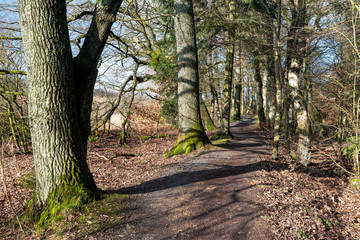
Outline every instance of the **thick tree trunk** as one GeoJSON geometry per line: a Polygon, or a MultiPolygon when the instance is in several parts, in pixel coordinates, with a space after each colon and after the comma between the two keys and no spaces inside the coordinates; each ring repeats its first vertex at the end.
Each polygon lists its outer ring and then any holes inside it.
{"type": "Polygon", "coordinates": [[[305,0],[299,0],[292,11],[292,25],[290,31],[293,43],[289,45],[291,46],[290,53],[288,57],[288,79],[290,90],[290,94],[293,101],[295,114],[296,114],[298,138],[296,154],[296,161],[306,166],[310,162],[311,156],[311,140],[309,116],[306,103],[306,92],[301,89],[300,69],[304,61],[306,50],[306,43],[304,31],[306,14],[305,0]]]}
{"type": "Polygon", "coordinates": [[[298,63],[296,59],[292,59],[291,66],[289,70],[289,83],[291,91],[291,95],[293,100],[297,118],[297,128],[299,137],[298,142],[298,146],[296,152],[296,160],[302,164],[307,165],[310,161],[311,157],[311,153],[310,149],[311,147],[310,132],[310,126],[308,118],[308,112],[306,107],[305,100],[301,94],[299,85],[300,83],[300,68],[298,63]]]}
{"type": "Polygon", "coordinates": [[[73,61],[68,32],[66,14],[66,1],[44,0],[19,0],[19,10],[21,18],[21,25],[27,68],[27,92],[36,178],[36,192],[37,204],[40,208],[49,207],[49,211],[40,218],[45,222],[50,222],[54,216],[59,204],[72,202],[74,204],[91,200],[92,193],[97,189],[91,173],[86,162],[87,141],[90,131],[90,116],[94,84],[96,79],[98,61],[121,1],[98,1],[95,14],[83,46],[78,57],[73,61]]]}
{"type": "Polygon", "coordinates": [[[96,190],[95,183],[86,163],[86,153],[79,129],[79,115],[76,108],[74,73],[72,62],[72,56],[67,26],[65,1],[42,1],[19,1],[23,39],[27,66],[27,93],[31,130],[36,176],[36,188],[38,204],[44,206],[51,192],[55,190],[57,185],[74,183],[83,184],[85,189],[96,190]]]}
{"type": "Polygon", "coordinates": [[[177,154],[186,154],[193,150],[197,149],[210,142],[206,134],[201,120],[200,113],[199,84],[198,62],[194,20],[193,9],[193,4],[192,0],[174,0],[175,14],[175,32],[178,57],[178,96],[179,132],[177,141],[170,151],[168,152],[167,156],[171,156],[177,154]]]}

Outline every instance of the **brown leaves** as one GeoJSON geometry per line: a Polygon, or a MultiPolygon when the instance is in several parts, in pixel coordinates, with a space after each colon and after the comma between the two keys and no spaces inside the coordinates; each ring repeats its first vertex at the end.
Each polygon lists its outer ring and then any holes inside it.
{"type": "Polygon", "coordinates": [[[264,194],[267,204],[267,212],[279,238],[288,239],[308,238],[313,239],[358,239],[359,235],[360,225],[355,223],[356,216],[360,210],[360,193],[351,191],[352,187],[342,179],[332,176],[330,170],[328,178],[322,174],[316,175],[311,174],[314,172],[322,172],[321,164],[311,166],[307,168],[298,169],[294,172],[284,169],[280,169],[276,170],[276,165],[272,164],[267,166],[268,171],[263,173],[264,194]],[[352,195],[348,194],[350,191],[352,195]]]}

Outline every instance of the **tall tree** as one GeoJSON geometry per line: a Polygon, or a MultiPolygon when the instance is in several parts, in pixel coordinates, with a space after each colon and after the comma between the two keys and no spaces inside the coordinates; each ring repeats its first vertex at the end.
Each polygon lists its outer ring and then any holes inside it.
{"type": "Polygon", "coordinates": [[[262,128],[266,127],[266,119],[264,111],[263,102],[263,96],[262,91],[263,87],[261,75],[260,63],[260,59],[261,57],[257,49],[253,54],[253,62],[255,74],[254,78],[256,85],[256,97],[257,113],[259,122],[259,126],[262,128]]]}
{"type": "MultiPolygon", "coordinates": [[[[36,180],[36,204],[43,209],[48,206],[52,210],[63,203],[77,203],[90,200],[97,189],[91,173],[86,162],[88,136],[90,132],[90,116],[93,94],[93,90],[97,74],[97,66],[112,25],[122,1],[118,0],[105,0],[97,1],[92,20],[83,45],[78,55],[73,59],[70,43],[66,15],[66,0],[19,0],[20,21],[27,67],[27,92],[35,168],[36,180]]],[[[54,211],[43,211],[51,215],[54,211]]]]}
{"type": "Polygon", "coordinates": [[[281,47],[280,39],[281,27],[281,4],[282,4],[281,0],[277,0],[277,22],[275,29],[276,27],[275,33],[274,57],[275,67],[275,78],[276,86],[275,84],[276,92],[276,96],[275,100],[276,108],[274,128],[274,134],[273,151],[272,156],[274,159],[278,159],[279,155],[278,149],[280,138],[281,111],[282,103],[283,103],[282,98],[281,74],[281,55],[280,51],[281,47]]]}
{"type": "Polygon", "coordinates": [[[220,123],[221,123],[220,132],[220,136],[225,138],[229,137],[232,138],[230,130],[230,118],[231,102],[233,79],[234,52],[235,29],[234,28],[235,1],[233,0],[227,1],[227,6],[229,6],[228,15],[229,22],[227,27],[228,39],[228,43],[226,47],[226,56],[225,71],[225,75],[223,93],[223,102],[221,114],[221,118],[220,123]]]}
{"type": "Polygon", "coordinates": [[[305,33],[306,19],[306,0],[300,0],[292,5],[292,25],[290,31],[292,33],[289,37],[291,38],[291,43],[288,47],[289,49],[287,58],[288,78],[290,89],[290,94],[294,105],[294,109],[296,113],[297,126],[298,138],[296,154],[296,160],[306,166],[310,161],[311,155],[311,148],[310,129],[309,116],[305,97],[306,95],[301,86],[301,68],[304,62],[304,56],[306,45],[305,33]]]}
{"type": "Polygon", "coordinates": [[[242,54],[241,43],[237,43],[235,47],[234,60],[233,80],[234,82],[234,109],[233,120],[240,120],[241,118],[241,107],[243,103],[243,96],[242,91],[243,93],[243,88],[242,63],[242,54]]]}
{"type": "Polygon", "coordinates": [[[174,0],[175,18],[175,31],[178,59],[178,121],[179,133],[176,143],[168,153],[167,157],[176,154],[186,154],[195,149],[199,149],[205,144],[210,143],[203,126],[200,115],[199,81],[198,61],[196,40],[193,7],[193,3],[192,0],[174,0]]]}

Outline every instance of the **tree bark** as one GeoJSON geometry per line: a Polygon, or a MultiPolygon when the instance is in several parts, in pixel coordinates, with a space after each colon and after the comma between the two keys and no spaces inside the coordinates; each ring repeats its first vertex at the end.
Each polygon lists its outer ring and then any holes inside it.
{"type": "MultiPolygon", "coordinates": [[[[83,46],[78,56],[73,60],[71,49],[66,16],[66,1],[46,0],[19,0],[19,9],[21,20],[21,25],[27,68],[27,98],[29,110],[36,178],[36,195],[37,205],[43,209],[47,205],[55,208],[55,204],[72,201],[76,203],[90,200],[93,192],[97,190],[94,180],[86,162],[87,142],[90,131],[90,116],[94,85],[96,78],[98,61],[104,46],[112,24],[115,20],[116,14],[122,1],[98,1],[96,5],[96,11],[83,46]]],[[[51,221],[50,217],[44,216],[44,221],[51,221]]]]}
{"type": "MultiPolygon", "coordinates": [[[[271,45],[271,49],[269,50],[268,57],[268,61],[266,66],[267,70],[268,78],[268,84],[267,88],[268,98],[267,104],[268,102],[268,124],[270,128],[273,128],[275,119],[276,111],[276,72],[275,59],[274,54],[275,56],[273,45],[271,45]]],[[[272,39],[271,37],[271,43],[268,44],[272,44],[273,37],[272,39]]]]}
{"type": "Polygon", "coordinates": [[[254,55],[254,63],[255,77],[254,75],[256,86],[256,95],[257,113],[259,122],[259,126],[263,129],[266,125],[266,120],[263,106],[262,87],[262,80],[261,76],[260,63],[259,54],[256,52],[254,55]]]}
{"type": "Polygon", "coordinates": [[[305,0],[299,0],[292,11],[294,24],[291,25],[294,27],[292,38],[293,38],[292,53],[289,57],[289,61],[288,78],[290,90],[290,94],[294,104],[294,109],[296,114],[298,138],[296,154],[296,161],[300,162],[301,164],[306,165],[310,162],[311,156],[311,149],[310,126],[308,113],[305,96],[306,97],[305,91],[300,88],[301,83],[300,74],[301,67],[304,61],[304,56],[306,45],[304,31],[306,12],[305,0]]]}
{"type": "Polygon", "coordinates": [[[186,154],[193,150],[198,149],[210,142],[203,127],[200,115],[200,108],[199,79],[197,50],[195,30],[193,8],[193,4],[192,0],[174,0],[175,14],[175,31],[178,59],[178,111],[179,117],[178,121],[179,133],[176,143],[168,153],[167,156],[170,156],[178,154],[186,154]]]}
{"type": "Polygon", "coordinates": [[[278,11],[277,16],[277,24],[275,32],[275,48],[274,46],[275,52],[274,56],[275,68],[276,97],[275,100],[276,109],[275,116],[274,131],[273,150],[272,155],[273,159],[278,159],[279,153],[278,154],[278,149],[280,138],[281,117],[282,97],[281,74],[281,54],[280,50],[281,46],[280,42],[281,24],[281,0],[277,0],[278,11]]]}
{"type": "Polygon", "coordinates": [[[220,123],[221,123],[220,132],[220,137],[228,138],[228,137],[232,138],[232,135],[230,131],[230,120],[231,102],[233,79],[233,71],[234,51],[234,47],[235,33],[233,21],[234,21],[235,1],[231,0],[226,2],[229,6],[229,12],[228,14],[230,23],[227,30],[228,34],[228,44],[226,48],[226,52],[225,75],[223,91],[223,102],[220,123]]]}
{"type": "Polygon", "coordinates": [[[233,120],[239,120],[241,119],[241,115],[242,97],[242,72],[241,53],[242,53],[241,48],[241,44],[237,44],[237,46],[235,46],[234,65],[233,77],[234,85],[234,111],[233,120]]]}

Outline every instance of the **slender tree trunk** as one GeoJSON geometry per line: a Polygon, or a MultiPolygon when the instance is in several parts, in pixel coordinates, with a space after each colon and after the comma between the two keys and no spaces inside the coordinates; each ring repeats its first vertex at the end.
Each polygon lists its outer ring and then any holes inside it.
{"type": "Polygon", "coordinates": [[[269,114],[268,106],[269,102],[268,95],[268,72],[266,68],[265,67],[262,77],[262,89],[263,105],[264,113],[266,121],[267,122],[269,114]]]}
{"type": "Polygon", "coordinates": [[[127,112],[122,123],[121,135],[119,139],[121,145],[122,144],[126,144],[127,142],[127,138],[128,134],[126,130],[128,125],[130,125],[131,112],[133,103],[135,98],[135,92],[138,82],[137,83],[136,73],[138,69],[139,65],[137,63],[136,65],[133,77],[133,85],[131,91],[131,96],[127,112]]]}
{"type": "Polygon", "coordinates": [[[247,109],[247,115],[250,111],[251,107],[251,102],[252,100],[251,95],[253,90],[254,89],[250,90],[251,89],[250,78],[251,80],[249,69],[247,69],[247,93],[246,97],[247,101],[246,99],[247,109]]]}
{"type": "Polygon", "coordinates": [[[79,56],[73,61],[68,32],[66,14],[66,1],[44,0],[19,0],[19,10],[21,18],[21,25],[27,68],[27,92],[36,177],[36,196],[37,204],[41,209],[47,205],[52,209],[43,213],[50,215],[42,217],[43,221],[51,221],[54,216],[55,204],[70,203],[76,204],[83,201],[90,201],[93,193],[97,188],[86,162],[87,142],[90,131],[90,116],[94,84],[96,79],[96,68],[112,24],[122,1],[111,0],[106,2],[98,1],[95,14],[79,56]]]}
{"type": "Polygon", "coordinates": [[[263,128],[266,126],[266,120],[263,106],[262,87],[263,89],[262,82],[260,65],[259,54],[256,52],[254,55],[254,63],[255,77],[254,75],[256,86],[256,101],[257,109],[256,107],[259,123],[260,127],[263,128]]]}
{"type": "Polygon", "coordinates": [[[243,89],[242,86],[242,73],[241,52],[241,43],[237,44],[235,48],[234,63],[234,70],[233,74],[234,86],[234,111],[233,120],[240,120],[241,118],[242,94],[243,89]]]}
{"type": "Polygon", "coordinates": [[[220,112],[218,95],[214,78],[213,70],[213,59],[211,51],[208,55],[209,57],[209,65],[212,66],[212,67],[209,72],[210,84],[210,88],[212,96],[212,119],[216,119],[217,121],[219,120],[220,112]]]}
{"type": "MultiPolygon", "coordinates": [[[[270,50],[269,49],[268,61],[266,66],[267,70],[268,78],[268,84],[267,88],[268,98],[267,104],[268,102],[268,126],[273,129],[275,119],[276,111],[276,66],[274,66],[278,63],[275,63],[276,59],[274,56],[275,54],[273,44],[270,50]]],[[[273,37],[272,39],[271,37],[271,43],[268,44],[272,44],[273,37]]]]}
{"type": "Polygon", "coordinates": [[[198,61],[193,9],[193,2],[190,0],[174,0],[175,14],[175,30],[178,59],[178,96],[179,132],[177,141],[170,151],[168,152],[167,156],[171,156],[177,154],[186,154],[193,150],[197,149],[210,142],[203,127],[200,115],[199,82],[198,61]]]}
{"type": "Polygon", "coordinates": [[[276,103],[276,108],[274,128],[274,138],[273,151],[272,155],[273,159],[278,159],[279,156],[278,149],[280,137],[281,117],[282,98],[281,75],[281,54],[280,50],[281,46],[280,43],[281,21],[281,0],[277,0],[278,11],[277,16],[277,24],[275,34],[275,51],[274,57],[275,67],[275,71],[276,93],[276,99],[275,105],[276,103]]]}
{"type": "Polygon", "coordinates": [[[201,114],[203,122],[203,126],[204,125],[206,130],[209,131],[217,129],[211,117],[207,107],[206,106],[205,102],[201,99],[200,101],[201,107],[201,114]]]}
{"type": "Polygon", "coordinates": [[[220,123],[221,123],[220,132],[220,137],[228,137],[232,138],[230,130],[230,120],[231,102],[233,79],[234,47],[235,33],[233,21],[234,21],[235,1],[231,0],[226,3],[229,5],[229,19],[230,23],[227,31],[228,33],[228,44],[226,50],[225,76],[223,91],[223,96],[222,113],[220,123]]]}

